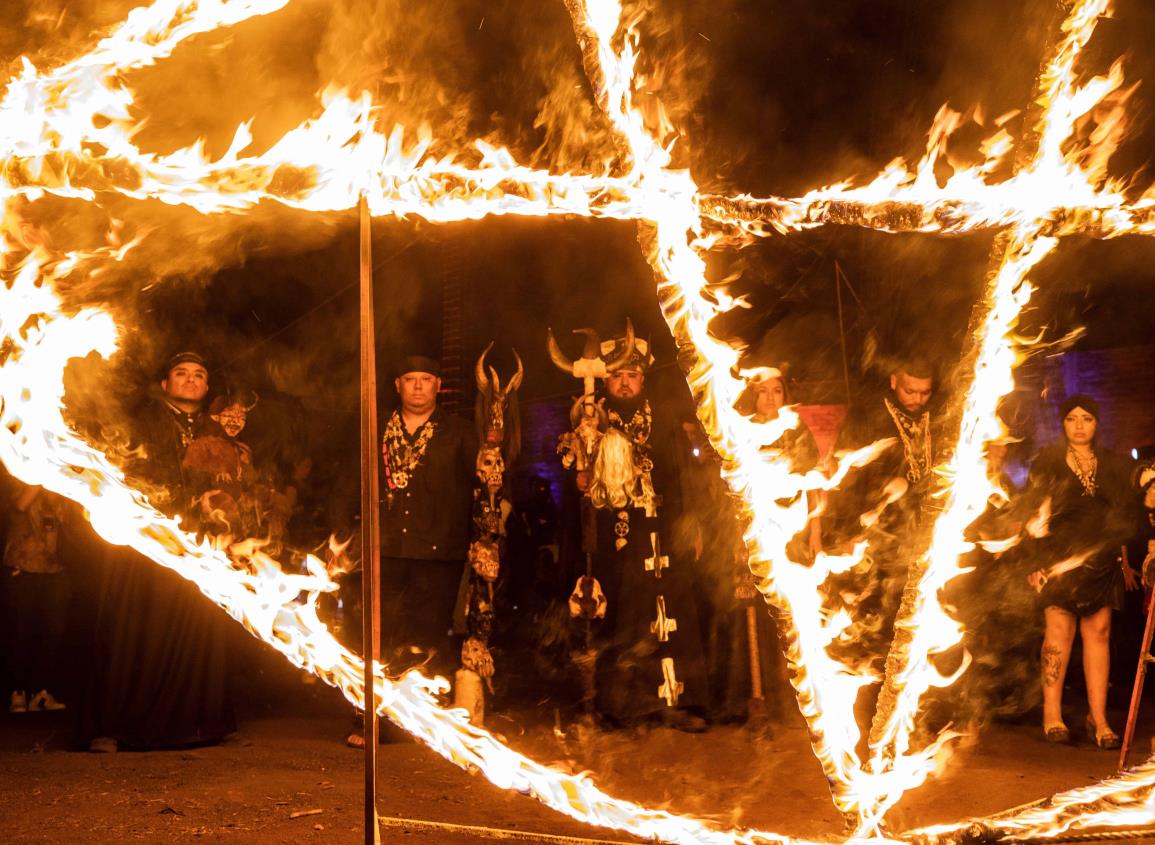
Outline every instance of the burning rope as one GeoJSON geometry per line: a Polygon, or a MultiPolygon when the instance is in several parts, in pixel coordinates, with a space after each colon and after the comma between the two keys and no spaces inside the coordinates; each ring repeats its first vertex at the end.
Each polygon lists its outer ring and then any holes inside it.
{"type": "MultiPolygon", "coordinates": [[[[569,214],[639,220],[639,241],[658,279],[659,303],[682,354],[702,422],[724,462],[724,477],[752,513],[746,537],[757,585],[787,621],[786,642],[799,702],[837,806],[854,818],[860,835],[875,834],[889,806],[928,777],[949,734],[911,751],[910,736],[925,689],[943,682],[928,657],[957,641],[958,629],[938,604],[937,591],[959,571],[963,531],[985,494],[980,446],[993,433],[995,403],[1010,388],[1015,356],[1009,333],[1031,290],[1024,277],[1067,235],[1155,234],[1155,195],[1132,203],[1104,172],[1118,135],[1108,133],[1077,150],[1063,152],[1077,120],[1121,88],[1121,69],[1075,87],[1073,67],[1109,0],[1082,0],[1073,6],[1058,50],[1043,76],[1037,154],[1011,178],[995,185],[985,181],[1008,147],[992,145],[988,162],[939,184],[933,173],[956,117],[941,112],[926,155],[914,169],[895,163],[868,187],[826,187],[796,199],[701,196],[689,173],[678,170],[633,103],[640,36],[616,0],[566,0],[590,78],[617,141],[616,175],[553,174],[519,165],[507,152],[477,141],[469,164],[429,156],[429,138],[405,144],[400,130],[385,136],[374,127],[369,99],[329,94],[323,111],[259,156],[244,156],[252,137],[242,125],[226,155],[209,162],[198,146],[163,156],[142,152],[132,141],[132,94],[121,74],[161,61],[187,38],[281,9],[289,0],[161,0],[136,10],[88,54],[45,75],[26,62],[0,104],[0,189],[6,232],[17,231],[15,201],[50,194],[88,201],[103,191],[185,205],[206,213],[244,210],[267,198],[306,211],[348,210],[364,193],[374,215],[417,214],[434,221],[474,219],[493,214],[569,214]],[[834,222],[892,231],[958,233],[983,228],[1003,228],[992,262],[987,315],[976,323],[975,357],[952,462],[942,469],[952,484],[925,563],[915,572],[902,630],[909,639],[891,663],[893,705],[874,731],[869,767],[858,756],[853,701],[871,673],[834,660],[826,648],[846,631],[850,617],[825,612],[822,597],[827,579],[859,562],[864,550],[803,565],[790,559],[786,543],[807,521],[804,491],[834,488],[851,468],[870,460],[878,445],[844,457],[833,477],[795,474],[765,449],[798,421],[788,409],[769,425],[755,425],[732,408],[745,383],[733,375],[742,353],[710,335],[709,322],[732,303],[724,297],[706,296],[705,252],[715,246],[834,222]]],[[[8,284],[0,293],[0,458],[15,476],[81,502],[102,538],[132,547],[186,577],[257,636],[361,705],[359,661],[338,645],[316,616],[316,595],[333,588],[319,561],[309,560],[306,575],[288,576],[249,543],[225,551],[197,543],[127,486],[120,471],[71,431],[62,417],[64,370],[70,359],[116,352],[116,331],[107,315],[90,309],[66,316],[52,286],[103,262],[122,260],[134,244],[60,257],[24,249],[9,234],[0,255],[8,284]]],[[[439,684],[414,673],[390,682],[381,668],[373,681],[376,708],[451,760],[579,820],[673,842],[789,842],[775,834],[716,830],[698,821],[612,799],[583,777],[561,774],[517,754],[455,713],[437,709],[429,692],[439,684]]],[[[1082,826],[1153,824],[1150,766],[996,822],[1003,835],[1052,839],[1082,826]]],[[[956,840],[964,825],[925,832],[926,841],[956,840]]]]}

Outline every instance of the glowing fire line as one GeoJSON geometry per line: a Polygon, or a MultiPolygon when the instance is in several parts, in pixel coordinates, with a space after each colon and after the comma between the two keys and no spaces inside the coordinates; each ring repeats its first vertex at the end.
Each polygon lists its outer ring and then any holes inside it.
{"type": "MultiPolygon", "coordinates": [[[[901,793],[924,780],[941,741],[909,754],[909,734],[922,692],[938,675],[917,658],[909,663],[922,673],[903,681],[904,697],[867,770],[857,756],[852,700],[871,675],[833,661],[826,648],[846,630],[848,616],[824,616],[821,593],[827,577],[854,564],[863,552],[802,565],[789,560],[785,542],[806,523],[805,498],[783,507],[775,502],[806,490],[833,488],[850,468],[870,459],[878,446],[843,458],[835,477],[793,475],[785,461],[763,450],[798,421],[788,410],[773,424],[758,426],[732,412],[744,382],[728,375],[740,352],[710,337],[707,323],[731,301],[705,298],[704,252],[723,240],[705,226],[720,223],[747,236],[809,227],[848,214],[860,225],[948,233],[983,227],[1014,226],[986,328],[974,388],[968,394],[956,465],[983,442],[1015,361],[1006,337],[1030,289],[1022,278],[1066,234],[1077,231],[1103,236],[1154,231],[1155,199],[1128,204],[1120,188],[1101,179],[1114,139],[1101,137],[1081,161],[1060,153],[1076,118],[1121,87],[1121,70],[1074,89],[1073,64],[1108,2],[1080,2],[1065,25],[1067,36],[1049,68],[1045,123],[1036,166],[996,185],[963,173],[939,188],[932,174],[951,122],[936,128],[926,157],[915,172],[893,165],[872,187],[822,189],[798,200],[702,198],[688,173],[670,170],[670,158],[632,104],[638,34],[628,25],[620,52],[611,46],[623,27],[618,2],[566,0],[581,41],[588,40],[587,71],[621,144],[623,176],[558,175],[519,166],[507,152],[478,144],[474,165],[428,157],[429,138],[405,149],[400,132],[377,133],[368,100],[333,96],[321,117],[302,125],[261,156],[243,157],[251,138],[242,126],[225,157],[210,163],[198,145],[165,157],[142,153],[130,140],[132,93],[116,75],[164,59],[182,40],[282,8],[288,0],[161,1],[135,11],[91,53],[42,77],[28,63],[0,105],[0,198],[6,202],[5,227],[13,216],[8,199],[49,193],[86,200],[103,191],[191,206],[205,213],[244,210],[267,198],[309,212],[347,209],[366,191],[374,214],[419,214],[433,220],[474,219],[491,214],[576,214],[641,220],[642,244],[659,277],[659,298],[674,335],[692,363],[688,377],[703,421],[725,462],[724,475],[755,514],[746,535],[759,588],[796,621],[787,643],[800,703],[839,807],[857,816],[861,833],[871,832],[901,793]],[[304,176],[303,187],[285,189],[289,175],[304,176]],[[774,211],[754,223],[758,207],[774,211]]],[[[316,595],[334,587],[314,558],[305,576],[287,576],[250,544],[231,549],[252,571],[234,568],[227,554],[194,542],[126,485],[118,470],[70,431],[61,416],[64,368],[70,358],[115,351],[115,331],[107,315],[90,310],[64,316],[50,286],[89,261],[123,258],[124,247],[54,263],[41,253],[25,257],[10,239],[2,255],[11,286],[0,294],[0,333],[9,339],[0,358],[0,456],[16,476],[82,502],[101,537],[131,546],[188,578],[249,630],[359,703],[359,660],[339,646],[316,616],[316,595]]],[[[459,765],[481,769],[493,782],[531,794],[557,810],[589,822],[676,842],[788,841],[772,834],[714,831],[700,822],[610,799],[584,778],[561,775],[500,746],[491,736],[432,704],[430,681],[412,673],[393,683],[381,673],[374,684],[380,710],[459,765]]],[[[948,517],[938,521],[923,590],[923,605],[953,625],[933,600],[963,551],[961,535],[978,492],[957,493],[960,468],[955,466],[948,517]]],[[[1151,822],[1149,783],[1102,784],[1100,794],[1128,808],[1127,824],[1151,822]]],[[[925,658],[951,639],[938,629],[912,650],[925,658]]],[[[1031,833],[1059,823],[1053,813],[1022,822],[1031,833]]],[[[910,629],[917,634],[930,628],[916,615],[910,629]]]]}

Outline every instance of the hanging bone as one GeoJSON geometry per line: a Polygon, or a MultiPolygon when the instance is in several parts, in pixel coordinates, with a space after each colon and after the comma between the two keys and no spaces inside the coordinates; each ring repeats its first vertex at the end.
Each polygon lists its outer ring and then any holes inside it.
{"type": "Polygon", "coordinates": [[[504,387],[495,369],[484,362],[493,345],[491,341],[475,364],[475,378],[478,390],[475,408],[475,417],[481,444],[501,448],[506,461],[511,462],[516,458],[520,447],[520,423],[516,395],[524,376],[524,368],[516,349],[512,351],[517,362],[517,370],[504,387]]]}

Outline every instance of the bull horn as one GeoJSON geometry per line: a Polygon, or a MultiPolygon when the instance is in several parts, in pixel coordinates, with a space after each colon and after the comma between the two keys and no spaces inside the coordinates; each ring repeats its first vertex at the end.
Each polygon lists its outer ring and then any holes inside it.
{"type": "Polygon", "coordinates": [[[507,394],[511,394],[518,390],[523,380],[524,372],[522,361],[515,348],[513,351],[517,362],[517,371],[511,379],[506,389],[507,394]]]}
{"type": "Polygon", "coordinates": [[[572,330],[574,334],[579,334],[584,335],[586,339],[583,350],[582,357],[591,360],[600,357],[600,337],[596,330],[589,328],[581,328],[572,330]]]}
{"type": "Polygon", "coordinates": [[[548,349],[551,359],[555,365],[564,372],[573,376],[574,363],[564,355],[550,329],[547,329],[547,341],[548,349]]]}
{"type": "Polygon", "coordinates": [[[490,384],[484,368],[484,360],[487,354],[493,346],[492,340],[485,348],[478,359],[475,366],[475,376],[477,387],[482,394],[488,396],[490,389],[490,384]]]}
{"type": "Polygon", "coordinates": [[[494,368],[491,366],[488,368],[493,386],[494,394],[498,396],[502,394],[501,382],[498,374],[494,368]]]}
{"type": "Polygon", "coordinates": [[[627,318],[624,350],[618,358],[611,362],[607,362],[606,367],[607,372],[614,372],[623,367],[634,352],[634,348],[635,336],[631,320],[627,318]]]}

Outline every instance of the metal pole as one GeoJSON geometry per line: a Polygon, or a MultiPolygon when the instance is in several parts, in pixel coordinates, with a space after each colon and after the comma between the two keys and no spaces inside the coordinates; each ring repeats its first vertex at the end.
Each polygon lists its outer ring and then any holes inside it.
{"type": "Polygon", "coordinates": [[[365,790],[364,797],[365,845],[379,845],[380,839],[376,808],[376,758],[378,743],[378,730],[374,687],[375,667],[379,662],[380,612],[380,594],[378,588],[380,553],[378,538],[380,500],[378,466],[375,319],[371,246],[371,224],[366,197],[362,195],[359,202],[360,236],[360,410],[361,502],[363,616],[362,644],[364,659],[364,760],[365,790]]]}
{"type": "Polygon", "coordinates": [[[835,273],[837,314],[840,337],[840,344],[844,378],[844,385],[848,407],[851,401],[851,393],[843,314],[843,307],[841,291],[843,274],[839,262],[834,261],[835,273]]]}

